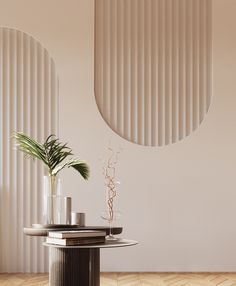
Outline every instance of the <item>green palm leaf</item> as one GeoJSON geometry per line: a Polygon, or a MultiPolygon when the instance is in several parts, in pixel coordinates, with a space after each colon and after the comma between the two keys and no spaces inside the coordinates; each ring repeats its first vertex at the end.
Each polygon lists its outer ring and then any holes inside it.
{"type": "Polygon", "coordinates": [[[90,171],[87,164],[85,162],[77,160],[73,161],[75,162],[69,164],[68,167],[72,167],[80,173],[82,177],[86,180],[88,180],[90,173],[90,171]]]}
{"type": "Polygon", "coordinates": [[[13,136],[16,140],[16,146],[19,147],[20,150],[33,159],[37,159],[36,158],[43,161],[43,163],[47,165],[46,158],[46,156],[44,148],[41,144],[24,134],[19,132],[17,132],[13,134],[13,136]]]}
{"type": "Polygon", "coordinates": [[[67,167],[72,167],[80,173],[82,177],[86,180],[89,178],[89,173],[90,173],[88,165],[85,162],[78,159],[72,159],[58,166],[54,169],[52,174],[55,175],[64,168],[67,167]]]}
{"type": "Polygon", "coordinates": [[[86,180],[89,178],[89,167],[85,162],[78,159],[70,158],[65,162],[63,161],[67,158],[73,156],[72,149],[67,146],[67,143],[63,144],[53,134],[47,137],[46,141],[42,144],[33,139],[27,135],[23,133],[19,132],[14,132],[13,137],[16,141],[16,146],[29,157],[33,159],[38,159],[42,161],[47,168],[50,175],[56,176],[58,173],[60,171],[66,167],[72,167],[79,172],[82,177],[86,180]]]}

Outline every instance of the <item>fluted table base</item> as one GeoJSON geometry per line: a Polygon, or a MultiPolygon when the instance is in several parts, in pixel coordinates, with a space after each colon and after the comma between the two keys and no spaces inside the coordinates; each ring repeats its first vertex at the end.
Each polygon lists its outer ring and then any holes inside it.
{"type": "Polygon", "coordinates": [[[64,248],[50,247],[49,258],[49,285],[52,286],[100,286],[100,248],[82,248],[84,249],[76,248],[64,248]]]}

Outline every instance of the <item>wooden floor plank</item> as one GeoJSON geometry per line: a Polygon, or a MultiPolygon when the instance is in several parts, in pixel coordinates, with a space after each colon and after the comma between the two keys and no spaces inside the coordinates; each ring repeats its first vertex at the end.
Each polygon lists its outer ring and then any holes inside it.
{"type": "MultiPolygon", "coordinates": [[[[101,286],[236,286],[236,273],[101,273],[101,286]]],[[[48,286],[48,274],[0,274],[0,286],[48,286]]]]}

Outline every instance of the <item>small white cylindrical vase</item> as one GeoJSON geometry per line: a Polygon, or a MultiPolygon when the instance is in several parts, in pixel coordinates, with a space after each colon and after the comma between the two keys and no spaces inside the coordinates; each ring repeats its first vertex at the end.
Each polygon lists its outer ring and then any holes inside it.
{"type": "Polygon", "coordinates": [[[81,213],[73,212],[71,214],[71,223],[72,225],[85,226],[85,213],[81,213]]]}
{"type": "Polygon", "coordinates": [[[72,201],[71,197],[65,197],[65,216],[66,224],[71,225],[71,213],[72,205],[72,201]]]}

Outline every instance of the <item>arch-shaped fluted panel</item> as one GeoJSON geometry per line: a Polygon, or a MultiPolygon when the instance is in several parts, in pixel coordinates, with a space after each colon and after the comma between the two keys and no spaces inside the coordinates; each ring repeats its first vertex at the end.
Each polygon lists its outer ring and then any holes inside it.
{"type": "Polygon", "coordinates": [[[43,141],[48,134],[53,133],[58,134],[58,80],[54,62],[50,57],[46,49],[37,41],[31,36],[23,32],[14,29],[6,28],[0,28],[0,231],[0,272],[41,272],[48,271],[47,266],[47,257],[39,239],[26,237],[23,233],[23,226],[28,226],[41,221],[42,187],[43,170],[42,165],[25,159],[22,153],[14,151],[14,143],[11,138],[12,131],[21,131],[43,141]]]}
{"type": "Polygon", "coordinates": [[[150,146],[161,146],[177,142],[187,136],[199,126],[208,111],[212,94],[212,26],[211,22],[212,4],[210,0],[96,0],[95,17],[95,95],[98,107],[104,119],[114,131],[127,140],[140,144],[150,146]]]}

